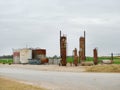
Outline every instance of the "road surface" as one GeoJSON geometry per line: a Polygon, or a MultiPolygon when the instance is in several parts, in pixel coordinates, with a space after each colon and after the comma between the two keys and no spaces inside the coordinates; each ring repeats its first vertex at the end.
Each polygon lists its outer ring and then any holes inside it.
{"type": "Polygon", "coordinates": [[[120,90],[120,73],[87,73],[83,72],[79,73],[69,72],[64,72],[48,71],[42,71],[27,69],[20,68],[6,67],[0,67],[0,77],[6,77],[17,80],[26,82],[30,84],[33,84],[41,86],[51,90],[120,90]]]}

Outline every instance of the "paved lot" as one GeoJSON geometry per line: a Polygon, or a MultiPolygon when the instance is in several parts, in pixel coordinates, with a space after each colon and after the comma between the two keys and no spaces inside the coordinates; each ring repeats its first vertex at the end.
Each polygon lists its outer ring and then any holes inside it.
{"type": "Polygon", "coordinates": [[[27,83],[33,84],[48,88],[48,89],[53,90],[120,90],[120,73],[87,73],[83,72],[79,73],[71,72],[65,72],[49,71],[43,71],[35,70],[13,67],[0,67],[0,76],[3,76],[14,79],[26,82],[27,83]]]}

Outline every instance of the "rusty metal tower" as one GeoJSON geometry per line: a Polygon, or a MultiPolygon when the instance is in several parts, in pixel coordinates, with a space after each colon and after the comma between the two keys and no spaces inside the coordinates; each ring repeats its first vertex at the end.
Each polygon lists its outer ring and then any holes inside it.
{"type": "Polygon", "coordinates": [[[74,57],[74,63],[76,67],[78,64],[78,59],[77,50],[76,47],[73,51],[74,57]]]}
{"type": "Polygon", "coordinates": [[[61,34],[61,30],[60,33],[60,52],[61,62],[62,66],[66,66],[67,62],[66,60],[67,56],[67,37],[63,35],[62,37],[61,34]]]}
{"type": "Polygon", "coordinates": [[[95,49],[93,49],[94,60],[94,64],[97,65],[98,63],[98,55],[96,47],[95,49]]]}
{"type": "Polygon", "coordinates": [[[80,45],[79,58],[81,61],[85,61],[86,59],[86,53],[85,50],[86,52],[86,47],[84,46],[86,46],[85,42],[86,38],[85,31],[84,32],[84,37],[80,37],[79,41],[80,45]]]}

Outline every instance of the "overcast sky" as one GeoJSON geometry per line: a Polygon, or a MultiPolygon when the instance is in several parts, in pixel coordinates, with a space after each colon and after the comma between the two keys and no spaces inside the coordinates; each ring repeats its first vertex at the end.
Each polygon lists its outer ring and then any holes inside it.
{"type": "Polygon", "coordinates": [[[67,49],[68,55],[72,55],[72,50],[76,47],[79,51],[79,40],[80,36],[83,36],[83,32],[85,29],[87,38],[86,41],[86,52],[87,56],[92,56],[93,54],[93,48],[97,47],[98,49],[98,54],[101,55],[110,55],[111,52],[116,53],[120,53],[120,4],[120,0],[0,0],[0,55],[3,55],[12,54],[12,49],[23,48],[27,47],[34,48],[38,47],[41,48],[45,48],[47,51],[47,56],[50,56],[59,55],[59,31],[61,30],[63,34],[67,35],[67,45],[68,45],[67,49]]]}

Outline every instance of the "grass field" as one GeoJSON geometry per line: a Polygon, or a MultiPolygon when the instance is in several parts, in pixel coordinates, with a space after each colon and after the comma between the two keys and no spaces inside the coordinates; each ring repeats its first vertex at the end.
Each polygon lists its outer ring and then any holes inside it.
{"type": "Polygon", "coordinates": [[[30,85],[28,85],[14,81],[3,78],[0,78],[0,90],[46,90],[39,87],[37,87],[30,85]]]}
{"type": "MultiPolygon", "coordinates": [[[[13,59],[0,59],[0,63],[7,64],[12,64],[13,63],[13,59]]],[[[114,57],[114,64],[120,64],[120,57],[114,57]]],[[[102,60],[110,60],[110,57],[106,56],[108,57],[100,57],[98,58],[99,62],[102,60]]],[[[73,62],[73,57],[69,56],[68,58],[67,56],[67,62],[73,62]]],[[[86,62],[91,61],[93,61],[93,57],[86,57],[86,62]]]]}
{"type": "MultiPolygon", "coordinates": [[[[98,57],[99,62],[102,60],[110,60],[112,58],[107,56],[105,57],[98,57]]],[[[120,57],[114,57],[114,64],[120,64],[120,57]]],[[[67,57],[67,62],[73,62],[73,57],[69,57],[71,56],[67,57]]],[[[93,57],[86,57],[86,62],[91,61],[93,61],[93,57]]]]}
{"type": "Polygon", "coordinates": [[[0,63],[5,64],[12,64],[13,63],[13,59],[0,59],[0,63]]]}

